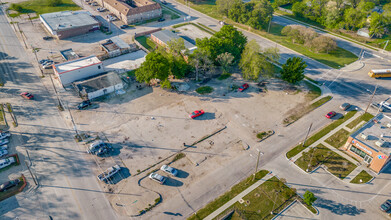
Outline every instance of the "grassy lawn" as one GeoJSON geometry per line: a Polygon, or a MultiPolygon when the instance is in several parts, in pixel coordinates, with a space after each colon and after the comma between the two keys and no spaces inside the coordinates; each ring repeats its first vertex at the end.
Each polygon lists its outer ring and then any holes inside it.
{"type": "Polygon", "coordinates": [[[71,10],[76,11],[76,10],[80,10],[82,9],[71,0],[62,0],[63,4],[53,7],[48,5],[47,1],[45,0],[29,0],[31,1],[26,1],[18,3],[18,5],[22,6],[23,10],[22,9],[21,14],[28,13],[33,13],[42,14],[54,12],[71,10]]]}
{"type": "Polygon", "coordinates": [[[140,37],[136,37],[135,40],[136,40],[143,46],[148,50],[150,51],[154,49],[156,46],[156,44],[149,38],[145,36],[138,36],[140,37]]]}
{"type": "Polygon", "coordinates": [[[264,177],[270,171],[264,170],[260,170],[256,175],[254,180],[253,181],[253,176],[251,176],[240,182],[234,186],[227,192],[213,201],[208,204],[204,207],[196,212],[196,215],[193,215],[188,218],[188,220],[196,220],[205,218],[207,216],[216,210],[224,204],[233,198],[247,188],[256,182],[264,177]]]}
{"type": "Polygon", "coordinates": [[[309,91],[306,96],[307,99],[309,100],[313,100],[320,96],[321,94],[321,89],[319,87],[312,84],[307,81],[303,81],[304,85],[309,89],[309,91]]]}
{"type": "Polygon", "coordinates": [[[352,117],[358,112],[356,111],[350,111],[345,115],[338,119],[321,130],[315,134],[308,138],[303,148],[302,144],[300,144],[289,151],[288,151],[286,155],[288,159],[293,157],[312,144],[337,127],[352,117]]]}
{"type": "Polygon", "coordinates": [[[359,184],[366,183],[372,179],[373,177],[364,170],[363,170],[349,183],[354,183],[359,184]],[[359,181],[362,180],[362,182],[359,181]]]}
{"type": "MultiPolygon", "coordinates": [[[[221,14],[220,16],[217,12],[217,7],[215,3],[215,0],[203,0],[198,3],[194,3],[190,1],[188,1],[188,5],[192,8],[205,14],[216,19],[221,19],[221,14]]],[[[187,5],[187,1],[185,0],[175,0],[185,5],[187,5]]]]}
{"type": "Polygon", "coordinates": [[[4,112],[4,108],[2,103],[0,103],[0,125],[5,125],[5,122],[3,114],[6,114],[4,112]]]}
{"type": "Polygon", "coordinates": [[[277,178],[276,177],[272,177],[244,197],[243,198],[244,201],[241,205],[238,201],[233,205],[243,219],[271,219],[276,215],[270,212],[278,213],[282,210],[288,205],[296,199],[296,193],[277,178]]]}
{"type": "Polygon", "coordinates": [[[165,8],[164,6],[162,9],[163,16],[168,15],[166,16],[170,16],[170,19],[173,20],[181,17],[176,13],[174,13],[174,12],[170,10],[165,8]]]}
{"type": "Polygon", "coordinates": [[[9,190],[2,192],[0,192],[0,201],[2,201],[8,198],[17,194],[18,192],[19,194],[19,189],[23,186],[24,182],[24,180],[21,176],[19,179],[20,181],[17,186],[14,187],[9,190]]]}
{"type": "Polygon", "coordinates": [[[345,127],[347,127],[351,129],[352,129],[357,126],[357,125],[363,121],[367,122],[373,118],[374,117],[373,115],[369,113],[366,113],[361,116],[357,118],[350,123],[345,127]]]}
{"type": "MultiPolygon", "coordinates": [[[[309,105],[304,105],[300,107],[294,109],[292,114],[283,120],[283,124],[287,125],[292,123],[298,120],[302,117],[318,107],[322,105],[328,101],[333,97],[329,96],[326,96],[328,97],[324,97],[313,103],[309,105]]],[[[313,94],[312,96],[314,96],[313,94]]]]}
{"type": "Polygon", "coordinates": [[[357,166],[352,163],[323,145],[319,143],[319,145],[311,149],[307,152],[304,152],[302,156],[294,163],[305,171],[311,172],[318,166],[322,164],[326,166],[328,171],[341,179],[343,179],[353,171],[357,166]]]}
{"type": "Polygon", "coordinates": [[[341,129],[338,131],[327,139],[326,138],[325,142],[338,149],[339,148],[343,146],[346,142],[349,136],[349,134],[351,133],[344,129],[341,129]]]}
{"type": "Polygon", "coordinates": [[[202,94],[208,94],[212,92],[213,92],[214,89],[212,87],[208,86],[203,86],[196,89],[196,91],[197,93],[202,94]]]}

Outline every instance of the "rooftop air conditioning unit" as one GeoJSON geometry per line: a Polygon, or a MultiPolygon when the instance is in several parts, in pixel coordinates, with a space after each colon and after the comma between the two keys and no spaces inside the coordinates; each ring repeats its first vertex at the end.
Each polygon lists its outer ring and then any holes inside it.
{"type": "Polygon", "coordinates": [[[391,128],[391,123],[387,123],[389,124],[385,125],[389,128],[391,128]]]}
{"type": "Polygon", "coordinates": [[[368,140],[368,136],[366,134],[362,133],[361,134],[361,138],[365,139],[363,140],[368,140]]]}
{"type": "Polygon", "coordinates": [[[382,139],[379,139],[378,142],[377,140],[375,144],[380,147],[383,147],[385,143],[386,142],[382,139]]]}

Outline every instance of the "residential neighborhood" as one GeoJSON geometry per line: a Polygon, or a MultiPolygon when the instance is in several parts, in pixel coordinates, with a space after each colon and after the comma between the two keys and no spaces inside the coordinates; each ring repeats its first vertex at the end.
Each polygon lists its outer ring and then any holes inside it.
{"type": "Polygon", "coordinates": [[[88,0],[11,0],[0,4],[0,219],[187,219],[192,220],[233,219],[391,219],[391,47],[389,34],[391,29],[391,1],[339,0],[315,1],[301,0],[88,0]]]}

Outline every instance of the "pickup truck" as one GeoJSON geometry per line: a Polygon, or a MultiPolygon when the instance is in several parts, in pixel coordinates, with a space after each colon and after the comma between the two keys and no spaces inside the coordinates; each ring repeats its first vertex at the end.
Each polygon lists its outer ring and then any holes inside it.
{"type": "Polygon", "coordinates": [[[113,176],[121,170],[119,169],[121,169],[119,165],[115,165],[115,166],[109,168],[104,172],[100,174],[97,176],[98,180],[105,182],[106,182],[113,176]]]}
{"type": "Polygon", "coordinates": [[[388,110],[391,110],[391,104],[387,102],[382,101],[381,103],[380,101],[380,105],[381,105],[388,110]]]}

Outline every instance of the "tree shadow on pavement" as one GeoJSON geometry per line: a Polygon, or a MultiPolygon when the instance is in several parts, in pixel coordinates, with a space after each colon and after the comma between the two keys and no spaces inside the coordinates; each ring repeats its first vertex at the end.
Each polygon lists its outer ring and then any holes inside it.
{"type": "Polygon", "coordinates": [[[354,216],[367,212],[363,209],[358,209],[356,206],[349,204],[344,205],[346,204],[337,203],[331,200],[320,198],[318,198],[315,203],[316,206],[320,208],[328,209],[329,210],[333,213],[339,215],[345,215],[354,216]]]}

